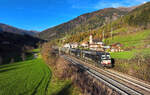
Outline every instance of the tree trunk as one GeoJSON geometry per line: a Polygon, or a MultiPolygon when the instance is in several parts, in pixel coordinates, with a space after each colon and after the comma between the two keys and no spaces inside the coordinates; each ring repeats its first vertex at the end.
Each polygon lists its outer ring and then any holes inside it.
{"type": "Polygon", "coordinates": [[[25,53],[22,53],[21,57],[24,62],[26,58],[25,57],[25,53]]]}

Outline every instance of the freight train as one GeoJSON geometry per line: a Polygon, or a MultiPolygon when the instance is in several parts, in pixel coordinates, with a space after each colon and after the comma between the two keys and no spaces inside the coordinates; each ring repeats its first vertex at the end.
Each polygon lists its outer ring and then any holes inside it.
{"type": "Polygon", "coordinates": [[[62,48],[60,49],[62,53],[65,53],[70,55],[75,56],[79,58],[85,59],[86,60],[90,60],[96,62],[96,64],[101,65],[99,66],[107,67],[111,68],[113,66],[110,54],[106,52],[99,51],[89,50],[84,50],[69,48],[71,49],[67,48],[62,48]]]}

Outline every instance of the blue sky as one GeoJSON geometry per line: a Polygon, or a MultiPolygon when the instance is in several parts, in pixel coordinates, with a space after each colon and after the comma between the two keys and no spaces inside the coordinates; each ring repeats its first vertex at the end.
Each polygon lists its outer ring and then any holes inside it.
{"type": "Polygon", "coordinates": [[[10,25],[23,29],[28,30],[32,30],[41,31],[43,30],[57,25],[68,21],[82,14],[94,11],[105,8],[110,7],[115,7],[124,6],[128,7],[129,6],[133,6],[141,4],[150,0],[109,0],[105,1],[107,0],[0,0],[0,23],[4,23],[10,25]]]}

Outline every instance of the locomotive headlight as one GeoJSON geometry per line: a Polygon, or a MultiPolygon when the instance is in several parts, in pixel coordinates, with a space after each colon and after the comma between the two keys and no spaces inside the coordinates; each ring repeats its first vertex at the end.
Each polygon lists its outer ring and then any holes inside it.
{"type": "Polygon", "coordinates": [[[106,64],[107,62],[107,60],[103,60],[102,63],[102,64],[106,64]]]}
{"type": "Polygon", "coordinates": [[[104,60],[103,59],[102,64],[111,64],[111,60],[104,60]]]}
{"type": "Polygon", "coordinates": [[[107,64],[111,64],[111,60],[107,60],[107,64]]]}

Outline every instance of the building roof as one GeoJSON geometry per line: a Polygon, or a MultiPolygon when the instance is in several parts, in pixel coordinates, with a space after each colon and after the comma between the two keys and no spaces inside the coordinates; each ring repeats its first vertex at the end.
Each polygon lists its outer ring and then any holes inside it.
{"type": "Polygon", "coordinates": [[[93,39],[93,42],[103,42],[99,39],[93,39]]]}
{"type": "Polygon", "coordinates": [[[86,42],[82,42],[81,44],[88,44],[90,42],[84,41],[86,42]]]}
{"type": "Polygon", "coordinates": [[[111,45],[113,47],[122,47],[124,45],[120,43],[116,43],[111,45]]]}

